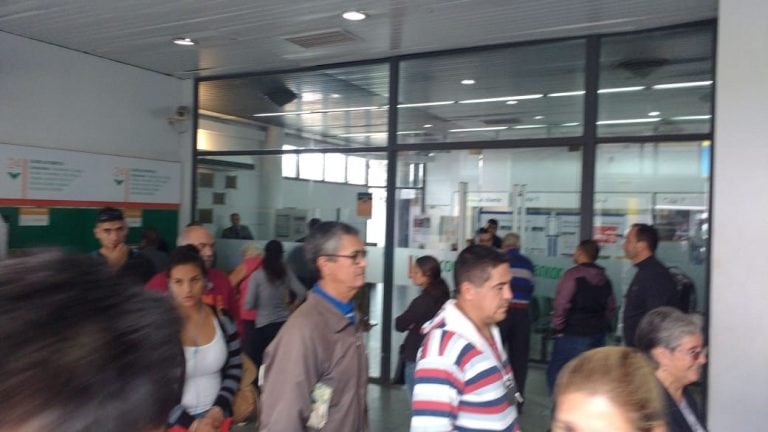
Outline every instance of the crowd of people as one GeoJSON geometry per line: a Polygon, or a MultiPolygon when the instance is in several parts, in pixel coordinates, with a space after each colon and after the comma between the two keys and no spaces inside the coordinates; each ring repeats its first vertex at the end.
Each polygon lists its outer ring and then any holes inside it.
{"type": "MultiPolygon", "coordinates": [[[[258,428],[262,431],[368,431],[366,332],[368,328],[354,299],[366,280],[367,253],[358,230],[344,223],[311,221],[309,231],[286,261],[282,242],[271,240],[261,249],[247,242],[242,250],[242,261],[229,275],[215,268],[215,238],[203,225],[189,224],[177,239],[177,248],[169,253],[155,230],[144,234],[141,251],[126,246],[127,225],[120,209],[106,208],[98,212],[94,233],[100,248],[86,257],[47,252],[0,262],[0,407],[0,431],[161,430],[203,432],[228,431],[234,420],[255,410],[238,396],[246,389],[260,388],[258,428]],[[255,363],[260,379],[246,372],[255,363]]],[[[580,242],[573,254],[574,266],[566,271],[556,287],[551,326],[554,344],[546,382],[554,403],[552,431],[592,431],[705,432],[700,406],[688,386],[699,381],[707,356],[701,317],[688,311],[669,270],[654,256],[659,238],[653,226],[634,224],[627,235],[623,250],[638,269],[624,299],[623,347],[603,347],[615,327],[617,302],[605,269],[597,264],[600,245],[591,239],[580,242]]],[[[524,402],[531,327],[529,306],[534,294],[534,263],[521,253],[520,235],[512,233],[497,237],[498,221],[492,220],[477,232],[473,243],[460,252],[453,266],[453,294],[442,275],[440,261],[425,254],[409,264],[409,277],[421,291],[394,323],[396,331],[407,332],[401,351],[406,388],[411,402],[411,431],[519,431],[524,402]]],[[[234,213],[228,238],[252,237],[234,213]]]]}

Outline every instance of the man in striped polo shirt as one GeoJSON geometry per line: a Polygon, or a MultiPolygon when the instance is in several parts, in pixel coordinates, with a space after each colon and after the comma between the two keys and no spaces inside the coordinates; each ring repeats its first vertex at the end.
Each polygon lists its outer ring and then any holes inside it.
{"type": "Polygon", "coordinates": [[[426,336],[417,357],[412,408],[411,432],[451,431],[474,432],[519,432],[516,403],[520,398],[496,323],[505,318],[512,295],[510,287],[511,273],[505,255],[488,246],[474,245],[462,250],[453,268],[457,299],[448,301],[436,317],[421,328],[426,336]]]}

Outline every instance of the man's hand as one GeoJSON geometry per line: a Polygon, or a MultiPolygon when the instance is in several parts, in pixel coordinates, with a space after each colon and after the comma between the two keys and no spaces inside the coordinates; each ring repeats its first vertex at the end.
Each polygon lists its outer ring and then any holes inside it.
{"type": "Polygon", "coordinates": [[[202,418],[197,420],[196,420],[190,425],[189,432],[217,432],[219,429],[213,426],[212,422],[206,418],[202,418]]]}
{"type": "Polygon", "coordinates": [[[222,423],[225,417],[222,409],[217,406],[213,406],[204,417],[203,420],[209,421],[213,427],[215,431],[219,431],[222,423]]]}

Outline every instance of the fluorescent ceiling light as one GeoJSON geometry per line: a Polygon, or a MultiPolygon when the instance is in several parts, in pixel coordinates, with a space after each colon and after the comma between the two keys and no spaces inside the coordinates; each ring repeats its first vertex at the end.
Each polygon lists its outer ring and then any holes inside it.
{"type": "Polygon", "coordinates": [[[543,119],[546,117],[542,115],[538,115],[533,117],[533,118],[537,120],[542,119],[543,119]]]}
{"type": "Polygon", "coordinates": [[[598,125],[619,124],[645,123],[652,122],[656,122],[660,120],[659,118],[643,118],[639,119],[633,119],[611,120],[605,120],[597,122],[598,125]]]}
{"type": "Polygon", "coordinates": [[[685,116],[673,117],[669,119],[671,120],[704,120],[711,119],[712,115],[700,115],[696,116],[685,116]]]}
{"type": "Polygon", "coordinates": [[[652,86],[653,89],[672,89],[677,88],[696,87],[700,87],[712,85],[713,81],[698,81],[696,82],[685,82],[677,83],[661,84],[652,86]]]}
{"type": "Polygon", "coordinates": [[[346,108],[328,109],[314,110],[310,113],[326,113],[339,112],[354,111],[373,110],[382,109],[386,109],[386,107],[370,106],[364,107],[356,107],[346,108]]]}
{"type": "Polygon", "coordinates": [[[339,137],[369,137],[386,136],[388,132],[379,132],[375,133],[355,133],[341,134],[337,136],[339,137]]]}
{"type": "Polygon", "coordinates": [[[535,124],[531,125],[520,125],[512,127],[515,129],[523,129],[538,128],[547,127],[547,125],[541,124],[535,124]]]}
{"type": "Polygon", "coordinates": [[[310,111],[297,111],[293,112],[284,112],[268,113],[254,114],[251,116],[256,117],[260,117],[281,116],[296,115],[309,114],[312,112],[310,111]]]}
{"type": "Polygon", "coordinates": [[[501,127],[486,127],[474,128],[454,129],[450,129],[449,132],[464,132],[485,131],[489,131],[504,130],[509,128],[507,126],[503,126],[501,127]]]}
{"type": "Polygon", "coordinates": [[[430,128],[434,126],[431,124],[424,124],[423,127],[426,128],[430,128]]]}
{"type": "Polygon", "coordinates": [[[707,209],[707,206],[680,205],[657,205],[653,207],[656,209],[673,210],[697,210],[702,211],[707,209]]]}
{"type": "Polygon", "coordinates": [[[476,83],[477,82],[473,79],[465,79],[461,81],[461,84],[466,85],[472,85],[476,83]]]}
{"type": "Polygon", "coordinates": [[[322,99],[322,94],[315,92],[306,92],[301,94],[301,99],[304,101],[309,101],[307,102],[316,101],[322,99]]]}
{"type": "Polygon", "coordinates": [[[457,103],[454,101],[439,101],[437,102],[425,102],[421,103],[399,104],[398,107],[399,108],[415,107],[430,106],[447,105],[457,103]]]}
{"type": "Polygon", "coordinates": [[[568,92],[564,92],[547,94],[547,97],[556,97],[571,96],[584,95],[586,91],[572,91],[568,92]]]}
{"type": "Polygon", "coordinates": [[[628,87],[614,88],[602,89],[598,90],[598,93],[613,93],[624,92],[637,91],[642,90],[646,88],[645,86],[637,86],[633,87],[628,87]]]}
{"type": "Polygon", "coordinates": [[[338,98],[341,96],[338,94],[334,93],[330,95],[332,99],[333,98],[338,98]]]}
{"type": "Polygon", "coordinates": [[[661,113],[658,111],[653,111],[648,113],[649,116],[659,116],[661,113]]]}
{"type": "Polygon", "coordinates": [[[363,20],[367,18],[366,14],[359,11],[347,11],[342,14],[343,18],[347,20],[354,21],[359,21],[363,20]]]}
{"type": "Polygon", "coordinates": [[[566,127],[574,126],[578,126],[581,124],[578,122],[571,122],[569,123],[564,123],[560,125],[566,127]]]}
{"type": "Polygon", "coordinates": [[[516,100],[512,100],[510,101],[505,102],[505,104],[512,105],[517,104],[520,102],[516,100]]]}
{"type": "Polygon", "coordinates": [[[426,133],[425,131],[421,130],[414,130],[412,131],[398,131],[397,133],[398,135],[415,134],[422,134],[426,133]]]}
{"type": "Polygon", "coordinates": [[[171,41],[175,44],[185,46],[192,46],[197,44],[197,42],[189,38],[184,38],[178,37],[180,38],[175,38],[171,41]]]}
{"type": "Polygon", "coordinates": [[[503,97],[492,98],[478,99],[474,99],[459,101],[458,103],[462,104],[475,103],[495,102],[508,101],[530,99],[534,99],[543,97],[543,94],[532,94],[530,95],[526,95],[503,97]]]}

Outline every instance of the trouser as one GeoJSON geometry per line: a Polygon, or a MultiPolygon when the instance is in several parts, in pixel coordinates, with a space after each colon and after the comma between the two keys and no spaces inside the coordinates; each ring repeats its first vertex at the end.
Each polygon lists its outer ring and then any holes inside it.
{"type": "Polygon", "coordinates": [[[255,361],[256,351],[256,333],[255,322],[252,320],[242,320],[242,339],[241,337],[242,352],[246,354],[252,361],[255,361]]]}
{"type": "Polygon", "coordinates": [[[563,335],[554,338],[554,344],[553,349],[547,370],[547,383],[551,397],[557,377],[561,369],[571,360],[588,350],[604,346],[605,342],[605,333],[592,336],[575,336],[563,335]]]}
{"type": "Polygon", "coordinates": [[[253,362],[259,367],[263,364],[263,355],[266,349],[275,337],[285,322],[284,320],[283,322],[272,323],[256,328],[255,335],[255,352],[253,362]]]}
{"type": "Polygon", "coordinates": [[[527,376],[530,347],[530,338],[531,324],[528,307],[513,307],[508,310],[506,318],[498,324],[500,329],[502,340],[505,346],[518,390],[524,397],[525,384],[527,376]]]}

